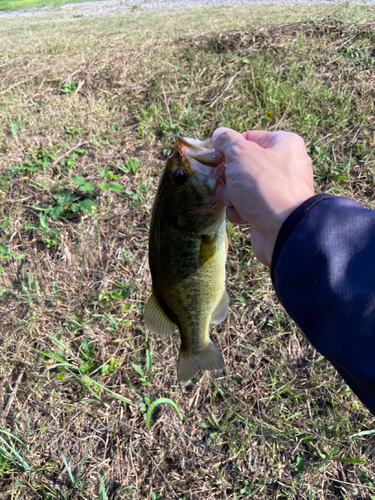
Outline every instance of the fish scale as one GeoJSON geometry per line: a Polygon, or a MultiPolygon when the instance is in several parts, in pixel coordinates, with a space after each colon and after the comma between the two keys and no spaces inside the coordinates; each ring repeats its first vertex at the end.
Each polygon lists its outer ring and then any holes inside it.
{"type": "Polygon", "coordinates": [[[212,370],[224,368],[224,363],[221,353],[209,337],[209,324],[222,322],[227,314],[228,302],[225,286],[226,233],[225,228],[225,207],[218,205],[215,199],[215,191],[220,178],[219,166],[223,159],[210,147],[211,143],[176,136],[176,145],[168,159],[160,181],[153,208],[149,239],[149,260],[152,279],[152,294],[145,308],[146,327],[162,336],[174,333],[176,326],[180,332],[181,342],[177,372],[179,381],[189,380],[196,375],[199,370],[212,370]]]}

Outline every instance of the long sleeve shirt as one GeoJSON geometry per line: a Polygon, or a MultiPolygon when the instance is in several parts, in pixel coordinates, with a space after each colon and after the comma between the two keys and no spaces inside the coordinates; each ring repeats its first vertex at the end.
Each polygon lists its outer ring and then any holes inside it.
{"type": "Polygon", "coordinates": [[[375,211],[367,209],[350,199],[321,194],[313,197],[303,203],[287,218],[279,232],[273,254],[271,266],[271,276],[279,300],[316,349],[329,360],[356,394],[375,416],[375,211]]]}

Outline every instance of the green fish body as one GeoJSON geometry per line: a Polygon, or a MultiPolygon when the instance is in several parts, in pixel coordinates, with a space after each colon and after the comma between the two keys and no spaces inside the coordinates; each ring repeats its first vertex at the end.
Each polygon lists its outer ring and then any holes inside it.
{"type": "Polygon", "coordinates": [[[228,301],[225,286],[226,234],[225,227],[225,207],[217,204],[215,197],[215,191],[220,178],[220,165],[222,158],[212,147],[211,141],[202,142],[192,139],[176,136],[176,145],[168,159],[157,192],[153,208],[149,239],[149,261],[152,278],[152,294],[145,308],[146,326],[159,335],[172,335],[177,325],[181,338],[181,344],[178,365],[178,381],[191,380],[199,370],[215,370],[225,367],[221,353],[209,337],[209,323],[221,323],[226,317],[228,309],[228,301]]]}

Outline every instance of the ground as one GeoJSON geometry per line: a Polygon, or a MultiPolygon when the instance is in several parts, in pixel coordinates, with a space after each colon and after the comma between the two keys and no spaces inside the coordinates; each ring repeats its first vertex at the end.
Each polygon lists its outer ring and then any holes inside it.
{"type": "Polygon", "coordinates": [[[315,351],[278,303],[267,271],[252,255],[249,227],[228,224],[227,286],[230,299],[229,317],[210,331],[225,359],[226,371],[215,374],[204,373],[186,385],[177,385],[176,372],[179,338],[158,338],[145,328],[143,312],[151,287],[147,258],[148,228],[156,187],[171,144],[170,135],[181,131],[190,136],[207,139],[219,124],[241,130],[253,128],[288,129],[301,134],[313,159],[316,190],[349,196],[374,209],[375,126],[373,100],[374,84],[374,9],[370,6],[283,6],[206,7],[175,12],[131,10],[117,17],[69,16],[60,18],[53,13],[0,20],[0,317],[1,424],[0,429],[0,498],[45,499],[282,499],[371,499],[375,497],[374,418],[344,383],[332,366],[315,351]]]}

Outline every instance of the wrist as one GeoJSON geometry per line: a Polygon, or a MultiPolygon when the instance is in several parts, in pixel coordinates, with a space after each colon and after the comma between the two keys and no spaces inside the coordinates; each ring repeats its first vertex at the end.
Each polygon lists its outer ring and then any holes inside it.
{"type": "Polygon", "coordinates": [[[271,265],[273,250],[276,242],[273,242],[263,233],[259,231],[253,226],[251,229],[251,243],[254,254],[257,259],[263,264],[268,267],[272,266],[271,265]]]}
{"type": "Polygon", "coordinates": [[[311,196],[302,197],[293,203],[288,205],[288,208],[278,213],[275,210],[268,214],[262,224],[257,224],[252,226],[252,245],[254,253],[258,260],[268,267],[271,267],[272,258],[277,239],[281,229],[284,223],[291,215],[295,211],[309,199],[315,195],[311,193],[311,196]]]}
{"type": "Polygon", "coordinates": [[[272,212],[270,212],[267,218],[267,222],[264,226],[265,232],[268,240],[274,245],[275,245],[278,235],[283,224],[294,211],[307,200],[314,196],[314,190],[310,190],[305,193],[297,197],[292,200],[288,200],[284,205],[285,206],[280,206],[272,212]]]}

